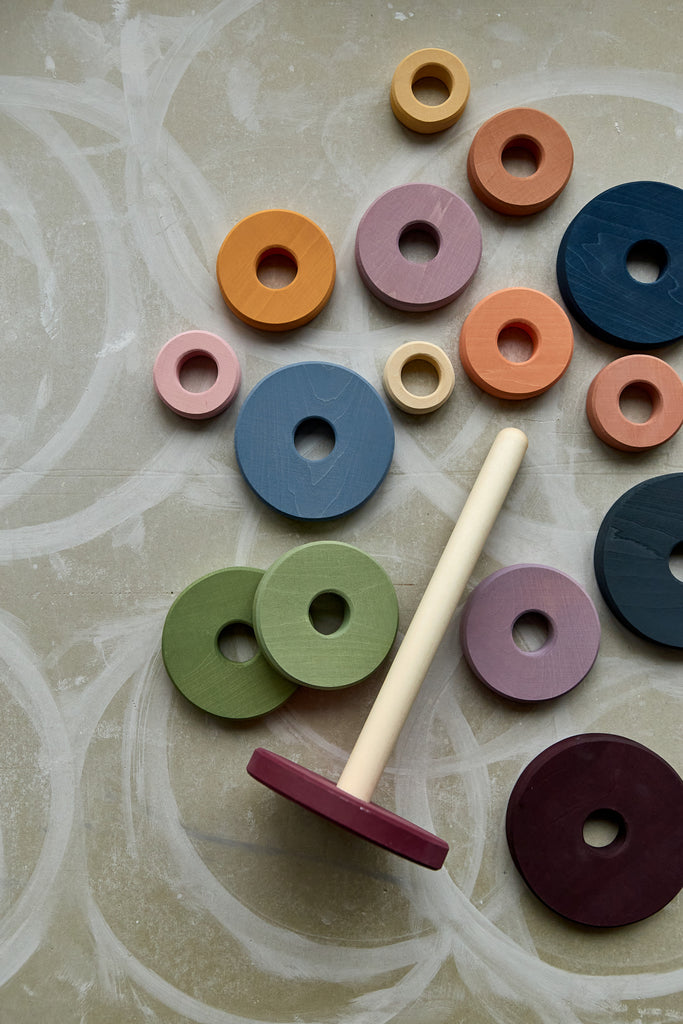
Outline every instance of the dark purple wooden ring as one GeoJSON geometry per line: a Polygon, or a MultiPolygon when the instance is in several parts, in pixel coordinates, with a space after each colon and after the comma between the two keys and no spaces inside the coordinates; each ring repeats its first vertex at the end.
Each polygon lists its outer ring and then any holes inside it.
{"type": "Polygon", "coordinates": [[[247,771],[251,776],[277,793],[376,845],[418,864],[436,870],[442,866],[449,848],[445,841],[378,805],[351,795],[320,775],[263,748],[256,748],[248,764],[247,771]]]}
{"type": "Polygon", "coordinates": [[[620,736],[596,733],[570,737],[552,745],[534,759],[521,774],[512,791],[508,805],[506,823],[507,840],[513,860],[529,888],[552,910],[575,922],[589,926],[614,927],[639,921],[659,911],[676,896],[683,885],[683,780],[665,760],[644,745],[620,736]],[[610,817],[620,825],[617,836],[608,846],[590,846],[584,839],[583,826],[591,816],[610,817]]]}
{"type": "Polygon", "coordinates": [[[461,643],[466,660],[479,679],[498,694],[520,702],[549,700],[571,690],[588,674],[597,656],[601,633],[598,615],[591,598],[571,577],[556,569],[540,565],[520,564],[501,569],[483,580],[471,593],[461,617],[460,628],[461,643]],[[520,650],[513,637],[513,628],[520,617],[531,612],[541,614],[547,621],[549,628],[548,640],[539,650],[527,652],[520,650]]]}

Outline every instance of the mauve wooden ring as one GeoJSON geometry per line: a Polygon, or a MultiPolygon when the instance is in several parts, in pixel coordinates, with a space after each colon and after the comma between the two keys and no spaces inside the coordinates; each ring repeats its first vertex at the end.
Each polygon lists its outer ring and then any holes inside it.
{"type": "Polygon", "coordinates": [[[514,108],[500,112],[485,122],[476,133],[468,153],[467,172],[472,190],[483,203],[495,211],[509,215],[522,216],[541,211],[550,205],[566,186],[573,167],[573,147],[565,129],[553,118],[539,110],[528,108],[514,108]],[[511,175],[504,166],[503,155],[511,148],[526,149],[538,163],[535,172],[525,177],[511,175]]]}
{"type": "Polygon", "coordinates": [[[506,832],[511,855],[527,886],[552,910],[574,922],[595,927],[616,927],[639,921],[659,911],[675,897],[683,884],[683,780],[661,756],[631,739],[609,734],[596,733],[573,736],[557,742],[535,758],[520,775],[507,803],[506,832]],[[597,847],[585,842],[583,829],[587,820],[594,815],[611,818],[620,825],[616,838],[607,846],[597,847]]]}
{"type": "Polygon", "coordinates": [[[673,367],[657,357],[647,354],[636,353],[619,358],[605,366],[592,381],[587,395],[586,412],[593,431],[606,444],[616,449],[631,452],[645,451],[666,442],[677,432],[683,423],[683,382],[673,367]],[[647,394],[652,404],[652,413],[644,423],[634,422],[626,417],[620,407],[620,399],[625,390],[632,386],[639,387],[647,394]]]}

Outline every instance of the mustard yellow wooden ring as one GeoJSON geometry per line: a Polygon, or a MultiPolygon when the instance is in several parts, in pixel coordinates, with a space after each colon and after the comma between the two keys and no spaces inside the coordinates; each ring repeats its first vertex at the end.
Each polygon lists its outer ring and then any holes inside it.
{"type": "Polygon", "coordinates": [[[444,130],[453,125],[462,115],[470,94],[470,80],[467,70],[458,57],[446,50],[434,48],[426,48],[411,53],[400,62],[395,71],[391,82],[390,99],[393,112],[399,121],[406,127],[422,134],[430,134],[444,130]],[[413,90],[415,83],[426,78],[435,78],[444,84],[449,93],[448,99],[438,105],[425,105],[417,99],[413,90]]]}
{"type": "Polygon", "coordinates": [[[218,253],[216,268],[218,283],[225,302],[235,315],[251,326],[270,331],[283,331],[303,325],[315,317],[328,301],[334,285],[336,268],[334,253],[330,242],[319,226],[303,215],[289,210],[271,209],[251,214],[237,223],[225,238],[218,253]],[[284,255],[293,261],[296,271],[294,279],[284,287],[272,288],[262,283],[258,276],[259,265],[271,255],[284,255]]]}
{"type": "Polygon", "coordinates": [[[389,357],[384,367],[383,384],[387,395],[397,407],[408,413],[415,414],[422,414],[434,411],[443,405],[451,395],[455,384],[455,373],[451,362],[446,353],[439,347],[430,343],[417,341],[405,343],[397,348],[389,357]],[[429,394],[419,395],[408,390],[403,382],[402,375],[405,368],[412,362],[424,361],[435,369],[438,379],[437,387],[429,394]]]}

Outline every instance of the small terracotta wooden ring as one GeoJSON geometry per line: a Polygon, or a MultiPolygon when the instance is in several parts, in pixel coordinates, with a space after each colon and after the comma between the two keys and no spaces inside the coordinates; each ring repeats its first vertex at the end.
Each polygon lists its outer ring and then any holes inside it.
{"type": "Polygon", "coordinates": [[[650,449],[669,440],[683,424],[683,381],[671,366],[659,358],[646,354],[632,354],[617,359],[603,368],[592,381],[587,395],[586,410],[591,427],[601,440],[615,449],[634,452],[650,449]],[[620,398],[628,387],[636,387],[643,390],[652,403],[652,413],[645,422],[634,422],[626,417],[620,407],[620,398]]]}
{"type": "Polygon", "coordinates": [[[244,218],[227,234],[218,254],[216,268],[218,283],[225,302],[235,315],[251,326],[270,331],[283,331],[303,325],[315,317],[328,301],[334,286],[336,267],[333,249],[326,235],[311,219],[293,211],[274,209],[257,212],[244,218]],[[296,274],[291,283],[281,288],[270,288],[259,280],[258,269],[262,261],[270,255],[284,255],[290,258],[296,267],[296,274]]]}
{"type": "Polygon", "coordinates": [[[566,186],[573,167],[573,149],[570,139],[563,127],[550,116],[538,110],[527,108],[513,108],[495,115],[484,123],[475,135],[468,154],[467,171],[472,190],[484,204],[500,213],[521,216],[535,213],[548,207],[566,186]],[[537,164],[536,171],[527,177],[516,176],[508,172],[503,163],[504,154],[512,148],[524,149],[529,152],[537,164]]]}
{"type": "Polygon", "coordinates": [[[426,311],[444,306],[457,297],[469,284],[480,262],[482,250],[481,230],[475,215],[467,203],[454,193],[440,186],[421,183],[413,183],[392,188],[378,197],[363,215],[357,230],[355,249],[356,261],[361,278],[372,293],[388,305],[405,311],[426,311]],[[413,262],[401,253],[400,242],[406,231],[421,229],[432,237],[437,246],[437,254],[429,262],[413,262]]]}
{"type": "Polygon", "coordinates": [[[455,373],[451,362],[444,350],[433,344],[422,342],[409,342],[398,347],[390,356],[385,365],[383,376],[383,385],[388,396],[397,407],[408,413],[415,414],[429,413],[441,407],[451,395],[455,384],[455,373]],[[418,395],[408,390],[403,382],[402,373],[408,364],[423,361],[435,369],[438,379],[436,388],[430,394],[418,395]]]}
{"type": "Polygon", "coordinates": [[[209,418],[223,411],[233,400],[238,392],[241,380],[241,371],[237,355],[229,344],[217,335],[204,331],[195,330],[182,333],[169,340],[158,353],[153,369],[153,381],[158,395],[167,406],[180,415],[192,419],[209,418]],[[207,389],[200,392],[187,391],[181,384],[180,374],[184,365],[194,357],[204,356],[214,362],[217,370],[216,381],[207,389]]]}
{"type": "Polygon", "coordinates": [[[406,127],[422,134],[436,133],[453,125],[463,113],[470,93],[470,80],[467,70],[458,57],[446,50],[435,48],[426,48],[411,53],[400,62],[393,75],[390,92],[391,107],[397,119],[406,127]],[[436,105],[422,104],[414,94],[413,87],[417,82],[426,78],[435,78],[444,84],[450,95],[443,103],[436,105]]]}
{"type": "Polygon", "coordinates": [[[459,350],[462,363],[469,377],[483,390],[499,398],[519,400],[534,397],[546,391],[565,373],[573,355],[573,331],[567,314],[553,299],[541,292],[526,288],[509,288],[493,292],[476,304],[465,320],[461,330],[459,350]],[[509,327],[517,327],[529,335],[533,348],[532,355],[524,362],[512,362],[503,355],[498,344],[501,333],[509,327]]]}

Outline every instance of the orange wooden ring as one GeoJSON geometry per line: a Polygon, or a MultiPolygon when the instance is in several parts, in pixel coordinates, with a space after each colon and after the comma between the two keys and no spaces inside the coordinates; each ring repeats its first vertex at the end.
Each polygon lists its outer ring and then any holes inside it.
{"type": "Polygon", "coordinates": [[[522,216],[537,212],[549,206],[564,188],[570,176],[573,165],[573,147],[565,130],[556,120],[541,111],[529,108],[513,108],[495,115],[483,124],[475,135],[468,154],[467,167],[468,177],[473,191],[484,204],[500,213],[522,216]],[[509,173],[503,163],[503,153],[512,148],[526,149],[537,163],[536,172],[526,177],[520,177],[509,173]]]}
{"type": "Polygon", "coordinates": [[[225,302],[235,315],[251,326],[270,331],[283,331],[303,325],[317,315],[327,302],[334,286],[336,267],[333,249],[327,237],[318,225],[303,215],[289,210],[273,209],[251,214],[238,222],[225,238],[218,254],[216,268],[218,283],[225,302]],[[257,274],[261,262],[270,255],[288,256],[296,266],[296,274],[292,282],[281,288],[270,288],[260,281],[257,274]]]}
{"type": "Polygon", "coordinates": [[[676,433],[683,423],[683,382],[675,370],[663,360],[648,354],[632,354],[617,359],[603,368],[592,381],[587,394],[586,411],[592,429],[601,440],[615,449],[632,452],[647,450],[667,441],[676,433]],[[619,404],[622,394],[630,385],[644,389],[652,404],[652,413],[645,422],[640,423],[629,420],[622,412],[619,404]]]}
{"type": "Polygon", "coordinates": [[[458,57],[446,50],[434,48],[426,48],[411,53],[399,63],[392,78],[390,93],[391,107],[396,117],[405,127],[423,134],[430,134],[444,130],[454,124],[463,113],[470,93],[470,80],[467,70],[458,57]],[[434,78],[443,83],[450,94],[443,103],[435,105],[424,104],[418,100],[413,91],[415,83],[426,78],[434,78]]]}
{"type": "Polygon", "coordinates": [[[461,361],[469,377],[486,392],[497,397],[507,399],[524,399],[533,397],[547,391],[566,371],[573,353],[573,331],[567,314],[553,299],[539,291],[526,288],[509,288],[494,292],[483,299],[472,309],[462,326],[459,349],[461,361]],[[510,327],[516,327],[527,333],[532,344],[532,355],[524,362],[513,362],[504,357],[498,343],[501,332],[510,327]]]}

